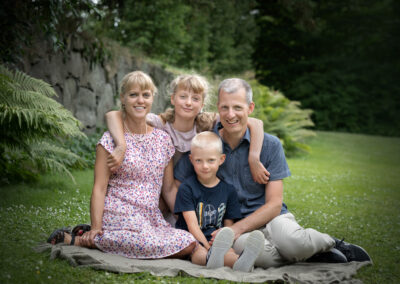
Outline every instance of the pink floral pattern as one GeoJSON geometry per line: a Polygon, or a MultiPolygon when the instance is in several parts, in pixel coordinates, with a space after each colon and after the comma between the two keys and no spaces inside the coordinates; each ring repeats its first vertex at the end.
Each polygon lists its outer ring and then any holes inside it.
{"type": "MultiPolygon", "coordinates": [[[[196,240],[189,232],[173,228],[163,217],[158,207],[164,170],[175,151],[169,135],[155,128],[150,134],[133,134],[124,133],[127,144],[127,149],[123,163],[119,170],[110,176],[105,202],[102,223],[104,235],[95,237],[95,244],[100,250],[110,253],[122,255],[129,258],[151,259],[167,257],[180,251],[196,240]]],[[[114,148],[114,142],[109,132],[105,132],[99,142],[108,152],[112,152],[114,148]]]]}

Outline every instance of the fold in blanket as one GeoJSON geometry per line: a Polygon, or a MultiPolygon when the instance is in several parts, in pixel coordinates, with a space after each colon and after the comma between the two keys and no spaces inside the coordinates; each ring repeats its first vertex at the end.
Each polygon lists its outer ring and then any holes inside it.
{"type": "Polygon", "coordinates": [[[247,273],[234,271],[227,267],[215,269],[206,269],[205,267],[193,264],[189,261],[176,259],[167,259],[151,260],[129,259],[121,256],[104,253],[98,250],[60,244],[53,246],[49,244],[42,244],[35,248],[35,251],[40,252],[51,251],[51,259],[59,258],[66,259],[72,266],[87,267],[114,272],[129,273],[135,273],[147,271],[156,276],[176,276],[180,273],[195,277],[211,278],[242,282],[249,282],[258,283],[275,280],[282,280],[289,283],[362,283],[360,280],[352,278],[356,273],[359,268],[372,263],[368,262],[353,262],[341,264],[309,263],[297,263],[276,268],[262,269],[257,267],[253,272],[247,273]]]}

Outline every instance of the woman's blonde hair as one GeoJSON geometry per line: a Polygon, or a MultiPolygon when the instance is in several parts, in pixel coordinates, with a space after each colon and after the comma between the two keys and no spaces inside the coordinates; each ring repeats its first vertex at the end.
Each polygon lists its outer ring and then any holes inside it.
{"type": "Polygon", "coordinates": [[[124,76],[120,83],[120,94],[122,95],[126,93],[132,85],[136,85],[142,90],[149,90],[151,91],[153,95],[157,92],[157,89],[153,82],[153,81],[149,75],[141,71],[134,71],[129,73],[124,76]]]}
{"type": "MultiPolygon", "coordinates": [[[[169,88],[171,95],[175,95],[178,90],[185,90],[190,91],[197,94],[202,94],[203,102],[205,103],[210,87],[208,81],[202,76],[195,74],[184,74],[176,77],[171,83],[169,88]]],[[[215,118],[215,115],[201,113],[197,115],[195,122],[199,131],[209,130],[215,118]]],[[[173,123],[175,119],[175,111],[173,108],[169,108],[164,112],[159,115],[163,120],[165,122],[173,123]]]]}

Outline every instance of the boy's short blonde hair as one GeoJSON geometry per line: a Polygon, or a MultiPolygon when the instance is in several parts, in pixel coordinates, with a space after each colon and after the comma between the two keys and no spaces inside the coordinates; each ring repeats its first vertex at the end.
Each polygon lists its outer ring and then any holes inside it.
{"type": "Polygon", "coordinates": [[[223,154],[223,151],[222,142],[218,135],[213,132],[209,131],[205,131],[200,133],[199,133],[192,139],[191,144],[191,149],[195,148],[196,147],[203,149],[205,148],[209,149],[213,149],[217,150],[220,154],[223,154]]]}
{"type": "Polygon", "coordinates": [[[151,91],[153,95],[157,92],[157,89],[153,82],[153,81],[149,75],[141,71],[135,71],[129,73],[125,75],[121,81],[120,86],[120,94],[123,95],[128,91],[131,86],[136,85],[142,90],[149,90],[151,91]]]}

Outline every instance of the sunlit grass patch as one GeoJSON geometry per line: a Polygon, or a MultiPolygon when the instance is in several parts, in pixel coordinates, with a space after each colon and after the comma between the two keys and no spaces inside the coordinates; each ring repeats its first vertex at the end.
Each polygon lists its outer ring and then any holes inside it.
{"type": "MultiPolygon", "coordinates": [[[[310,143],[312,152],[308,155],[287,160],[293,175],[285,180],[285,202],[300,224],[306,227],[311,227],[362,246],[369,252],[374,262],[373,266],[362,268],[355,277],[367,283],[400,283],[400,273],[398,269],[400,261],[400,192],[400,139],[348,134],[320,132],[310,143]]],[[[176,277],[156,277],[149,273],[129,274],[119,274],[83,268],[75,268],[62,260],[50,260],[47,253],[36,254],[31,248],[44,241],[54,229],[64,226],[90,222],[89,210],[90,196],[93,180],[93,170],[73,172],[78,185],[75,185],[66,178],[58,175],[43,177],[37,184],[23,184],[0,187],[0,232],[0,266],[0,283],[160,283],[216,283],[217,280],[182,276],[176,277]]]]}
{"type": "Polygon", "coordinates": [[[383,137],[336,133],[319,132],[317,137],[311,141],[312,151],[310,155],[288,160],[293,175],[285,181],[285,201],[301,225],[314,228],[331,235],[362,246],[369,252],[374,262],[373,266],[362,269],[356,276],[367,283],[395,283],[400,281],[400,275],[398,268],[400,261],[400,194],[400,139],[383,137]]]}

